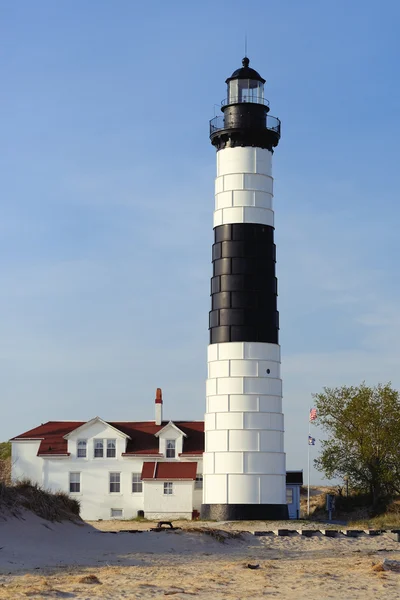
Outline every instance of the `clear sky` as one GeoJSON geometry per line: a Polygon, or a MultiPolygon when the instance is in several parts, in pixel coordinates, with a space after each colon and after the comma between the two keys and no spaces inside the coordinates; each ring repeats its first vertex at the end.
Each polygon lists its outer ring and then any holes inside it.
{"type": "Polygon", "coordinates": [[[311,394],[326,386],[390,381],[400,388],[399,173],[400,110],[398,65],[400,4],[396,1],[344,0],[243,0],[191,2],[187,0],[87,0],[81,3],[64,0],[0,0],[0,206],[0,437],[1,441],[50,419],[86,420],[98,415],[107,420],[152,420],[156,387],[163,387],[165,418],[202,420],[205,407],[205,390],[215,152],[208,139],[208,125],[225,93],[225,80],[242,62],[246,32],[251,65],[267,79],[266,92],[272,114],[282,118],[282,140],[274,155],[277,261],[288,469],[306,468],[308,421],[311,394]]]}

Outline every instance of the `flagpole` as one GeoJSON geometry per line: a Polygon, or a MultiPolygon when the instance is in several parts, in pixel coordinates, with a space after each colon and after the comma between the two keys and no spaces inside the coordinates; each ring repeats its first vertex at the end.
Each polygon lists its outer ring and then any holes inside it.
{"type": "Polygon", "coordinates": [[[310,418],[311,408],[309,411],[309,417],[308,421],[309,421],[308,442],[308,475],[307,496],[307,515],[309,518],[310,510],[310,440],[309,440],[311,432],[311,422],[310,418]]]}

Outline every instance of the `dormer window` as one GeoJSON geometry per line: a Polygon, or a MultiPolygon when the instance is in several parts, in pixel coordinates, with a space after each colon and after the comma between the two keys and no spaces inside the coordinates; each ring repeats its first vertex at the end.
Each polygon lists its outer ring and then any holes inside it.
{"type": "Polygon", "coordinates": [[[183,450],[184,439],[188,435],[171,421],[161,429],[155,433],[155,436],[159,438],[159,451],[166,459],[177,460],[183,450]]]}
{"type": "Polygon", "coordinates": [[[86,458],[87,456],[87,441],[82,439],[77,441],[77,457],[80,458],[86,458]]]}
{"type": "Polygon", "coordinates": [[[103,440],[101,439],[95,439],[94,442],[94,458],[103,458],[104,452],[104,447],[103,440]]]}
{"type": "Polygon", "coordinates": [[[175,458],[176,454],[176,441],[174,440],[166,440],[166,458],[175,458]]]}
{"type": "Polygon", "coordinates": [[[108,439],[107,442],[107,458],[112,458],[116,457],[116,439],[108,439]]]}

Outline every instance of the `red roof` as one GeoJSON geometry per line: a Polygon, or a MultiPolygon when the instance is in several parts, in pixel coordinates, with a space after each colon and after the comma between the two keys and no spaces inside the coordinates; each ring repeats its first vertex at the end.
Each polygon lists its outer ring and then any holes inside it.
{"type": "Polygon", "coordinates": [[[70,422],[64,422],[50,421],[11,439],[14,440],[21,439],[42,440],[39,447],[38,455],[59,455],[61,454],[68,455],[67,448],[67,440],[64,439],[64,436],[85,423],[76,421],[70,422]]]}
{"type": "Polygon", "coordinates": [[[144,462],[142,470],[141,479],[149,479],[166,480],[170,479],[181,480],[185,479],[190,480],[196,480],[197,463],[185,462],[144,462]]]}
{"type": "MultiPolygon", "coordinates": [[[[110,422],[110,425],[130,436],[131,440],[127,440],[127,446],[125,455],[139,454],[140,455],[146,455],[150,454],[159,455],[159,443],[158,438],[154,436],[169,423],[164,421],[161,425],[155,425],[154,422],[110,422]]],[[[183,440],[183,450],[182,455],[201,455],[204,451],[204,422],[193,422],[173,421],[174,425],[187,435],[183,440]]]]}
{"type": "MultiPolygon", "coordinates": [[[[38,455],[67,455],[67,441],[63,437],[86,423],[81,421],[65,422],[50,421],[11,439],[13,440],[24,439],[34,439],[41,440],[38,455]]],[[[129,436],[125,456],[134,455],[150,455],[159,456],[159,439],[154,435],[169,423],[165,421],[160,425],[151,422],[107,422],[112,426],[129,436]]],[[[181,456],[190,455],[201,455],[204,451],[204,422],[173,421],[175,425],[188,436],[183,438],[183,451],[181,456]]]]}

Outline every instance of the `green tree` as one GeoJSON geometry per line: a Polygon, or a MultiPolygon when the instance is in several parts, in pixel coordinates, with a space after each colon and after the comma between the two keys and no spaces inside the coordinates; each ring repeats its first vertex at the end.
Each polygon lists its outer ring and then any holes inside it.
{"type": "Polygon", "coordinates": [[[324,388],[322,393],[314,394],[315,404],[318,411],[318,423],[328,435],[328,439],[321,441],[322,449],[318,458],[314,461],[316,468],[330,478],[348,476],[353,486],[362,491],[370,493],[375,507],[382,498],[400,493],[400,406],[399,393],[391,387],[390,383],[370,387],[363,383],[357,387],[324,388]]]}

